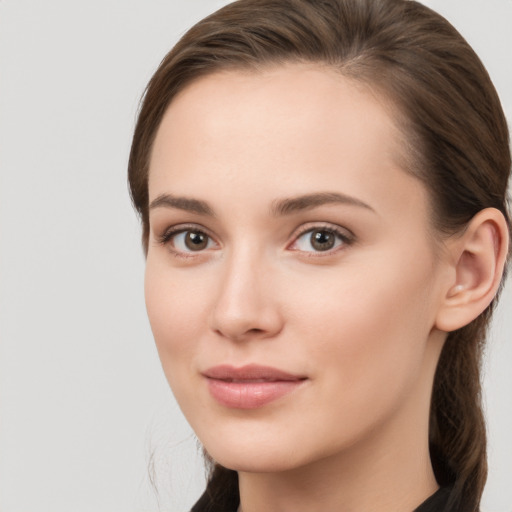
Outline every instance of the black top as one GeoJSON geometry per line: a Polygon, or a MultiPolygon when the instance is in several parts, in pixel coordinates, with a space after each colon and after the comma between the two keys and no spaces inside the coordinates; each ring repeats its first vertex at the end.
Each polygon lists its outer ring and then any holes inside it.
{"type": "Polygon", "coordinates": [[[448,507],[449,498],[453,487],[442,487],[419,506],[414,512],[449,512],[454,509],[448,507]]]}
{"type": "MultiPolygon", "coordinates": [[[[447,507],[452,488],[451,486],[447,487],[442,487],[431,496],[412,512],[451,512],[455,509],[447,507]]],[[[191,512],[236,512],[236,508],[232,510],[230,509],[221,510],[220,508],[213,506],[209,502],[209,498],[205,492],[191,510],[191,512]]]]}

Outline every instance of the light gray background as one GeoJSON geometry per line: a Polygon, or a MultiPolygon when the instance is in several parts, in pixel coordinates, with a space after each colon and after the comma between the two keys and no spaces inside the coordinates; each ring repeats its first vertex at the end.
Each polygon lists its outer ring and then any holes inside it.
{"type": "MultiPolygon", "coordinates": [[[[138,226],[129,202],[124,172],[140,93],[159,62],[179,36],[196,21],[227,2],[208,0],[0,0],[0,329],[0,512],[127,512],[187,510],[203,487],[201,459],[195,440],[177,408],[161,372],[143,307],[143,261],[138,226]],[[146,471],[151,460],[160,494],[155,498],[146,471]]],[[[485,512],[512,512],[512,287],[509,281],[492,333],[485,380],[490,439],[490,477],[484,501],[485,512]]],[[[512,0],[431,0],[427,3],[445,15],[471,42],[489,69],[509,116],[512,120],[512,0]]]]}

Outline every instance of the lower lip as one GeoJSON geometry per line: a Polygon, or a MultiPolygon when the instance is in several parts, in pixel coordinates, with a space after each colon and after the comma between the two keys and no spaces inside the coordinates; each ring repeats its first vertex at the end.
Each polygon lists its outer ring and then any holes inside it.
{"type": "Polygon", "coordinates": [[[217,402],[226,407],[238,409],[256,409],[272,402],[290,393],[295,390],[303,384],[304,380],[258,382],[231,382],[215,379],[207,378],[210,393],[217,402]]]}

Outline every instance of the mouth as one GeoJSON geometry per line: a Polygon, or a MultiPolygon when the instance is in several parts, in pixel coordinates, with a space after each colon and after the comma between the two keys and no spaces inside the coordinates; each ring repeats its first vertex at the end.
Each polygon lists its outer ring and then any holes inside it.
{"type": "Polygon", "coordinates": [[[254,409],[262,407],[289,394],[302,386],[308,377],[296,375],[271,367],[252,364],[237,368],[227,365],[213,367],[203,372],[203,376],[206,378],[210,394],[218,403],[228,408],[241,409],[254,409]]]}

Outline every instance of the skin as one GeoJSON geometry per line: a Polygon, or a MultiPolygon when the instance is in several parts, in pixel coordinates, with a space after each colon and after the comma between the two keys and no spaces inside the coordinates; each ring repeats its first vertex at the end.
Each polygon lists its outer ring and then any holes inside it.
{"type": "Polygon", "coordinates": [[[148,314],[164,371],[184,415],[211,456],[225,466],[238,471],[243,512],[355,511],[410,512],[437,489],[428,454],[428,414],[433,375],[446,334],[435,324],[454,277],[453,254],[440,250],[428,216],[429,198],[423,185],[401,168],[403,140],[383,100],[338,74],[319,66],[295,64],[253,73],[233,71],[210,75],[192,83],[173,100],[158,131],[150,164],[150,233],[145,286],[148,314]],[[240,367],[253,362],[307,377],[299,389],[262,407],[243,411],[223,406],[212,397],[202,372],[220,363],[240,367]],[[353,199],[275,214],[271,209],[278,201],[314,193],[334,193],[353,199]],[[342,235],[330,251],[314,251],[307,229],[338,229],[342,235]],[[203,232],[208,235],[206,248],[196,251],[188,249],[180,235],[161,240],[170,228],[203,232]],[[190,202],[171,203],[160,198],[167,195],[206,202],[209,211],[189,211],[190,202]]]}

